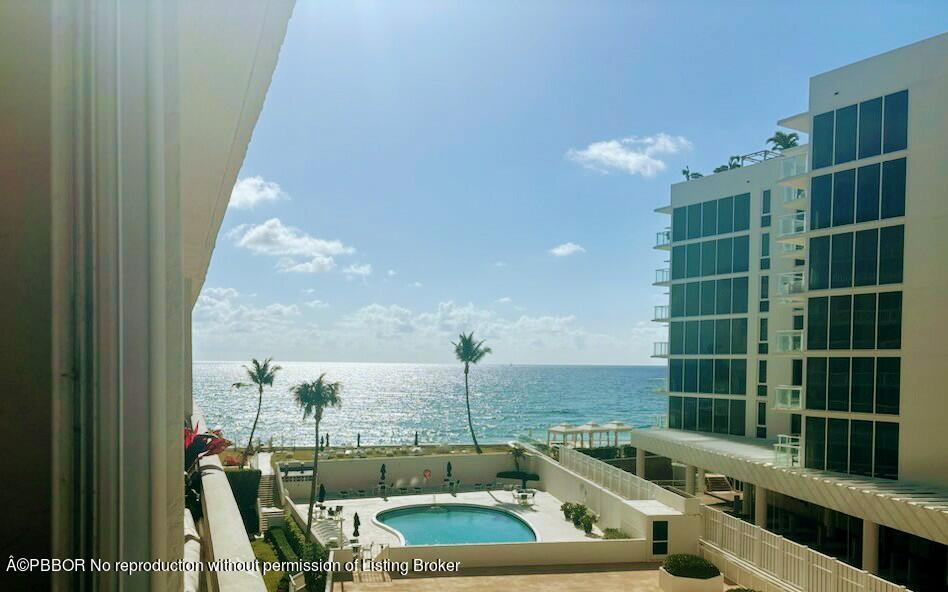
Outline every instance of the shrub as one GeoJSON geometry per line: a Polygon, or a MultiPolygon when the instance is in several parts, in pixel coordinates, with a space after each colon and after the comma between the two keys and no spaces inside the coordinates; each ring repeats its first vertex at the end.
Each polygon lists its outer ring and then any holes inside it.
{"type": "Polygon", "coordinates": [[[668,573],[675,576],[687,578],[702,579],[709,579],[720,575],[720,571],[716,566],[705,559],[695,555],[685,554],[675,554],[667,557],[662,565],[668,573]]]}
{"type": "Polygon", "coordinates": [[[563,513],[565,520],[571,521],[572,517],[576,504],[569,502],[565,502],[561,505],[560,509],[563,513]]]}
{"type": "Polygon", "coordinates": [[[585,505],[581,504],[576,504],[573,509],[571,516],[571,520],[576,527],[580,527],[581,522],[584,516],[588,513],[588,509],[585,505]]]}
{"type": "Polygon", "coordinates": [[[603,530],[603,539],[627,539],[632,538],[623,531],[619,529],[613,528],[607,528],[603,530]]]}
{"type": "Polygon", "coordinates": [[[259,520],[256,507],[261,473],[259,469],[241,469],[239,470],[229,470],[225,471],[236,502],[244,522],[246,533],[255,534],[259,529],[259,520]]]}
{"type": "Polygon", "coordinates": [[[299,560],[299,556],[289,542],[287,538],[286,533],[283,528],[270,528],[265,535],[266,539],[274,549],[282,562],[294,562],[299,560]]]}
{"type": "MultiPolygon", "coordinates": [[[[266,540],[256,540],[251,543],[256,558],[262,562],[266,562],[273,563],[277,561],[278,557],[271,545],[266,540]]],[[[278,592],[282,579],[288,577],[280,571],[269,571],[262,576],[268,592],[278,592]]]]}
{"type": "MultiPolygon", "coordinates": [[[[285,534],[290,546],[301,560],[310,562],[325,561],[328,557],[328,551],[314,538],[312,543],[307,542],[305,534],[291,515],[287,515],[285,534]]],[[[306,583],[306,589],[311,592],[322,592],[325,586],[326,573],[322,572],[303,572],[306,583]]]]}
{"type": "Polygon", "coordinates": [[[594,522],[593,515],[589,514],[585,514],[580,520],[580,524],[586,534],[588,535],[592,533],[593,527],[594,522]]]}

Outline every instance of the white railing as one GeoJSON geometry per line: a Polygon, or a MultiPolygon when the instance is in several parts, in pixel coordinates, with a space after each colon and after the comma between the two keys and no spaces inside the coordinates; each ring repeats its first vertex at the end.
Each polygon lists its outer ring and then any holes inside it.
{"type": "Polygon", "coordinates": [[[807,190],[793,187],[783,186],[781,188],[780,199],[782,204],[787,204],[806,198],[806,191],[807,190]]]}
{"type": "Polygon", "coordinates": [[[671,273],[669,268],[661,268],[655,270],[655,284],[662,284],[667,283],[671,281],[671,273]]]}
{"type": "Polygon", "coordinates": [[[779,218],[778,233],[778,237],[787,237],[797,235],[807,231],[807,218],[805,210],[784,215],[779,218]]]}
{"type": "Polygon", "coordinates": [[[653,342],[653,353],[652,357],[669,357],[669,342],[653,342]]]}
{"type": "Polygon", "coordinates": [[[701,554],[718,566],[727,578],[739,585],[750,586],[763,590],[819,592],[908,592],[905,587],[890,582],[821,553],[713,508],[701,506],[702,517],[701,554]]]}
{"type": "Polygon", "coordinates": [[[668,429],[668,418],[666,414],[657,414],[652,416],[651,426],[650,427],[662,429],[668,429]]]}
{"type": "Polygon", "coordinates": [[[799,353],[803,351],[803,330],[782,330],[777,332],[777,351],[781,353],[799,353]]]}
{"type": "Polygon", "coordinates": [[[655,248],[662,248],[670,245],[671,241],[671,230],[663,230],[656,233],[656,239],[655,248]]]}
{"type": "Polygon", "coordinates": [[[781,179],[805,174],[807,171],[807,156],[806,153],[784,158],[781,162],[781,179]]]}
{"type": "Polygon", "coordinates": [[[805,244],[797,243],[780,242],[778,245],[778,252],[781,257],[802,259],[806,250],[805,244]]]}
{"type": "Polygon", "coordinates": [[[780,385],[775,388],[775,400],[774,409],[781,410],[798,411],[802,409],[802,386],[780,385]]]}
{"type": "Polygon", "coordinates": [[[670,319],[670,309],[669,305],[655,305],[654,308],[653,320],[658,321],[666,321],[670,319]]]}
{"type": "Polygon", "coordinates": [[[803,271],[793,271],[782,273],[778,276],[777,291],[780,296],[795,296],[806,292],[805,275],[803,271]]]}
{"type": "Polygon", "coordinates": [[[774,465],[784,467],[791,467],[800,466],[800,453],[801,449],[800,438],[798,435],[779,434],[777,443],[773,444],[774,452],[774,465]]]}

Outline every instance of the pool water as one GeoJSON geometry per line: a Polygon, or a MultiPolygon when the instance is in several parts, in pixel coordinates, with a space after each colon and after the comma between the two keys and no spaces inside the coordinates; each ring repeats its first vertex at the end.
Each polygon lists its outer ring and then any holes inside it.
{"type": "Polygon", "coordinates": [[[521,519],[507,512],[485,507],[458,505],[428,505],[389,510],[378,514],[378,521],[398,531],[403,535],[406,545],[425,545],[524,542],[532,542],[536,540],[536,536],[532,529],[521,519]]]}

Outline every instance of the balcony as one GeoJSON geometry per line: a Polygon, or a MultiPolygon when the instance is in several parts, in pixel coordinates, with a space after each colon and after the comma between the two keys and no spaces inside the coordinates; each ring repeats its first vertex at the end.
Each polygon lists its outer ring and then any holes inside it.
{"type": "Polygon", "coordinates": [[[778,242],[777,247],[778,255],[783,258],[800,259],[804,259],[806,254],[806,242],[778,242]]]}
{"type": "Polygon", "coordinates": [[[807,153],[803,152],[792,156],[785,156],[781,163],[780,179],[784,179],[803,175],[807,173],[807,153]]]}
{"type": "Polygon", "coordinates": [[[778,218],[778,240],[802,243],[804,242],[803,234],[807,232],[807,216],[805,211],[798,211],[793,213],[784,215],[778,218]]]}
{"type": "Polygon", "coordinates": [[[665,230],[657,232],[656,237],[656,242],[654,248],[661,250],[670,250],[671,240],[671,233],[670,229],[665,229],[665,230]]]}
{"type": "Polygon", "coordinates": [[[804,351],[803,342],[803,330],[782,330],[776,332],[776,341],[777,353],[792,354],[801,353],[804,351]]]}
{"type": "Polygon", "coordinates": [[[779,434],[777,443],[773,444],[774,454],[774,465],[778,467],[795,467],[800,466],[800,453],[801,449],[800,436],[796,435],[779,434]]]}
{"type": "Polygon", "coordinates": [[[670,305],[656,305],[654,308],[653,321],[658,322],[665,322],[669,321],[670,317],[670,305]]]}
{"type": "Polygon", "coordinates": [[[670,285],[671,279],[671,274],[669,268],[661,268],[655,270],[655,280],[652,285],[661,286],[666,286],[670,285]]]}
{"type": "Polygon", "coordinates": [[[780,201],[783,206],[789,209],[805,209],[807,202],[807,192],[805,188],[784,186],[780,188],[780,201]]]}
{"type": "Polygon", "coordinates": [[[794,271],[779,274],[776,288],[778,294],[784,301],[788,302],[803,301],[803,295],[806,291],[805,275],[803,271],[794,271]]]}
{"type": "Polygon", "coordinates": [[[802,386],[780,385],[775,388],[775,399],[774,410],[787,411],[799,412],[802,408],[802,386]]]}
{"type": "Polygon", "coordinates": [[[669,355],[669,342],[653,342],[653,353],[651,357],[658,358],[667,358],[669,355]]]}

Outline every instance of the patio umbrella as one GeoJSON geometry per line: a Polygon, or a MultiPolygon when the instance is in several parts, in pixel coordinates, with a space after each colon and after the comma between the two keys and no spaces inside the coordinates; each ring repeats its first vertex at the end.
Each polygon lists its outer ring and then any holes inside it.
{"type": "Polygon", "coordinates": [[[355,513],[353,519],[353,524],[354,528],[353,531],[353,537],[356,538],[359,536],[359,529],[361,522],[358,513],[355,513]]]}
{"type": "Polygon", "coordinates": [[[419,432],[415,431],[414,438],[414,445],[416,448],[419,444],[419,440],[418,433],[419,432]]]}
{"type": "Polygon", "coordinates": [[[326,494],[326,492],[324,484],[320,484],[319,486],[318,495],[317,499],[319,504],[323,504],[325,500],[326,494]]]}
{"type": "Polygon", "coordinates": [[[380,483],[384,483],[386,476],[386,466],[384,463],[381,465],[380,472],[380,480],[379,478],[380,483]]]}
{"type": "Polygon", "coordinates": [[[449,461],[447,464],[446,471],[447,477],[449,480],[452,476],[452,463],[449,461]]]}
{"type": "Polygon", "coordinates": [[[357,448],[360,448],[361,446],[361,434],[359,433],[357,433],[357,448]]]}

